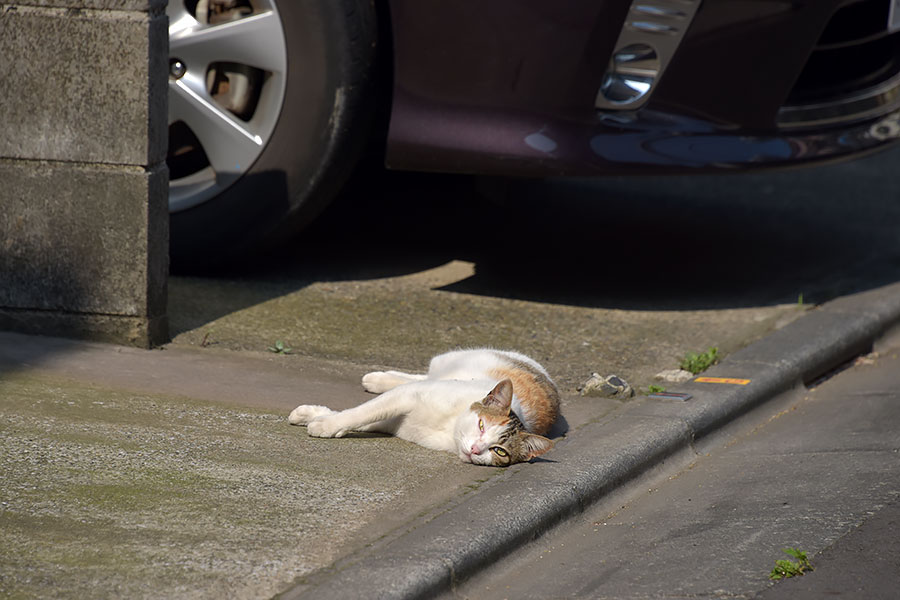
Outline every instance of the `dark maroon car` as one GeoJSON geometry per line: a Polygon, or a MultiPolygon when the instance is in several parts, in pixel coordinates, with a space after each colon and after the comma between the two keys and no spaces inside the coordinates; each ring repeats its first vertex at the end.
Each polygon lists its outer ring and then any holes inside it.
{"type": "Polygon", "coordinates": [[[176,264],[197,265],[232,257],[292,233],[310,221],[337,192],[365,152],[378,151],[391,169],[529,176],[688,173],[790,166],[848,157],[878,148],[900,137],[900,0],[889,0],[276,0],[170,0],[168,8],[170,47],[169,169],[173,259],[176,264]]]}

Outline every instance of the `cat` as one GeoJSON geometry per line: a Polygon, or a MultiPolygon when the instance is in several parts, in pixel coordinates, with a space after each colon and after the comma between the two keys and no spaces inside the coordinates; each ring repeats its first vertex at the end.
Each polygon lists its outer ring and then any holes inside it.
{"type": "Polygon", "coordinates": [[[428,448],[456,453],[462,461],[473,464],[504,467],[542,455],[553,447],[553,441],[545,437],[559,415],[560,400],[558,389],[542,366],[532,359],[516,352],[489,349],[455,350],[431,359],[427,374],[413,374],[396,371],[370,372],[361,379],[366,390],[380,395],[356,407],[338,412],[323,406],[302,405],[291,411],[289,423],[307,426],[308,435],[325,438],[341,437],[351,431],[367,431],[388,433],[428,448]]]}

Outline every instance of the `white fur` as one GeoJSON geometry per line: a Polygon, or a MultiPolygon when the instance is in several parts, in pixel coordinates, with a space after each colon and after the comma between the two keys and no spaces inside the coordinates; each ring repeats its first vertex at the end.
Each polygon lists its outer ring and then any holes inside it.
{"type": "MultiPolygon", "coordinates": [[[[497,433],[488,428],[482,433],[478,425],[478,416],[469,409],[472,404],[483,399],[498,382],[488,375],[492,370],[509,366],[503,356],[527,363],[544,374],[543,368],[531,359],[518,353],[483,349],[455,351],[432,358],[427,375],[402,373],[398,371],[375,372],[364,375],[362,382],[365,389],[380,395],[356,407],[338,412],[321,406],[301,405],[290,414],[289,421],[296,425],[307,425],[309,435],[316,437],[341,437],[351,431],[375,431],[388,433],[431,449],[454,452],[464,461],[479,464],[491,464],[489,442],[497,433]]],[[[513,398],[512,409],[518,413],[518,400],[513,398]]]]}
{"type": "Polygon", "coordinates": [[[520,362],[526,363],[549,379],[549,375],[541,365],[526,355],[510,351],[485,349],[477,350],[461,350],[448,352],[437,356],[431,360],[427,375],[428,379],[465,379],[486,377],[490,371],[499,368],[508,367],[509,363],[504,360],[505,357],[520,362]]]}
{"type": "Polygon", "coordinates": [[[362,380],[362,384],[365,390],[369,392],[378,394],[383,393],[400,385],[416,381],[421,381],[426,379],[428,375],[414,374],[409,374],[397,371],[387,371],[385,372],[372,372],[363,376],[362,380]]]}

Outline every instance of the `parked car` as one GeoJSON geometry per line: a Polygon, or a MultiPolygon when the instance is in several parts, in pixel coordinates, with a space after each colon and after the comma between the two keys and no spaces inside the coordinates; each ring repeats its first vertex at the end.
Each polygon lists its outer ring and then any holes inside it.
{"type": "Polygon", "coordinates": [[[391,169],[531,176],[690,173],[792,166],[849,157],[884,146],[900,136],[900,19],[891,0],[818,0],[814,2],[715,0],[385,0],[170,0],[168,7],[170,47],[169,165],[173,263],[189,267],[241,256],[303,228],[336,195],[367,148],[376,148],[391,169]],[[386,123],[375,117],[381,105],[386,123]]]}

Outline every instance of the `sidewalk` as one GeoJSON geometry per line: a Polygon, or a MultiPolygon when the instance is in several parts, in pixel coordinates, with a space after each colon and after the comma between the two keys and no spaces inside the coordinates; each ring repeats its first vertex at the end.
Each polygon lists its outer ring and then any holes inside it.
{"type": "Polygon", "coordinates": [[[338,556],[380,537],[408,519],[467,491],[490,473],[465,465],[449,454],[433,453],[390,437],[317,441],[286,422],[287,413],[304,399],[351,405],[369,397],[358,384],[359,372],[345,365],[313,360],[282,360],[272,355],[172,348],[150,351],[2,333],[0,337],[0,597],[106,597],[267,598],[290,586],[295,578],[326,566],[338,556]]]}
{"type": "Polygon", "coordinates": [[[339,440],[314,440],[286,424],[285,414],[299,403],[314,400],[340,408],[368,398],[357,382],[364,369],[344,363],[295,358],[288,363],[273,355],[178,348],[149,352],[0,333],[0,463],[0,595],[39,595],[53,588],[62,596],[153,596],[258,598],[284,591],[284,598],[421,597],[438,593],[607,494],[763,402],[795,388],[865,351],[900,318],[900,284],[831,302],[733,355],[703,375],[748,380],[748,385],[689,383],[668,389],[694,395],[687,403],[643,399],[594,407],[591,419],[569,418],[570,433],[546,459],[504,470],[477,468],[389,437],[365,436],[339,440]]]}

